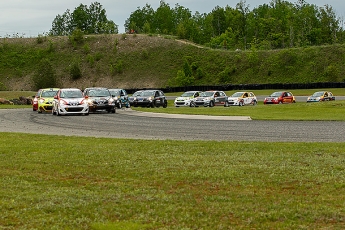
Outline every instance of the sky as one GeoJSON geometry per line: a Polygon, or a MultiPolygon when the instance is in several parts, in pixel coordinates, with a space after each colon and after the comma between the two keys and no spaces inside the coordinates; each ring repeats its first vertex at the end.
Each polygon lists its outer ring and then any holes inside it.
{"type": "MultiPolygon", "coordinates": [[[[71,12],[81,4],[90,6],[92,2],[99,2],[106,11],[107,19],[112,21],[118,25],[119,33],[125,33],[124,26],[125,20],[139,7],[141,8],[148,4],[155,10],[159,7],[160,0],[148,0],[144,1],[134,0],[98,0],[94,1],[76,0],[59,0],[55,1],[39,0],[0,0],[0,38],[8,36],[12,37],[15,35],[26,37],[36,37],[48,33],[56,16],[65,13],[68,8],[71,12]]],[[[169,4],[172,9],[177,4],[189,9],[194,15],[197,10],[200,13],[209,13],[217,6],[223,7],[228,6],[235,8],[236,4],[241,0],[165,0],[165,3],[169,4]]],[[[338,17],[345,18],[345,0],[304,0],[310,4],[314,4],[321,7],[327,4],[332,6],[338,17]]],[[[269,4],[271,0],[246,0],[245,3],[249,6],[250,10],[263,4],[269,4]]],[[[295,3],[298,0],[289,0],[289,2],[295,3]]]]}

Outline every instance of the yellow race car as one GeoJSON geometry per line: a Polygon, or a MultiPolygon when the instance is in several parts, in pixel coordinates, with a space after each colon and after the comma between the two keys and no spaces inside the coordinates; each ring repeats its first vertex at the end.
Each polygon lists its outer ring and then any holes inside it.
{"type": "Polygon", "coordinates": [[[38,113],[47,112],[51,112],[52,108],[52,104],[54,99],[54,97],[59,89],[60,88],[47,88],[41,90],[37,98],[38,100],[38,107],[37,109],[38,113]]]}

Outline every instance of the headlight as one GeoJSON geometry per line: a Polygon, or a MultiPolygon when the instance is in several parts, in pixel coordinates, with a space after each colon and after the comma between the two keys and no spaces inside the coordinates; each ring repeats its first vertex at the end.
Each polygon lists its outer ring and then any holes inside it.
{"type": "Polygon", "coordinates": [[[42,98],[40,100],[39,98],[39,103],[42,103],[46,100],[42,98]]]}
{"type": "Polygon", "coordinates": [[[152,97],[149,97],[148,100],[151,101],[152,101],[152,97]]]}
{"type": "Polygon", "coordinates": [[[63,100],[61,100],[60,99],[59,104],[63,106],[68,104],[67,103],[67,102],[63,100]]]}

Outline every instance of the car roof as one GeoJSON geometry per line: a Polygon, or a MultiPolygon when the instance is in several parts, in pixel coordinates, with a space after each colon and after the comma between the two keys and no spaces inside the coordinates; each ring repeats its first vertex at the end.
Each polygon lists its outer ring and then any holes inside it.
{"type": "Polygon", "coordinates": [[[62,91],[69,90],[73,90],[82,91],[80,89],[76,88],[61,88],[63,89],[58,89],[62,91]]]}

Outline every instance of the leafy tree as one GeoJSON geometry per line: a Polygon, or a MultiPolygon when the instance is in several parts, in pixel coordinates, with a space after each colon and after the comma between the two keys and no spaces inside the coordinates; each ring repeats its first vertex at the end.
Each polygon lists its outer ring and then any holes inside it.
{"type": "Polygon", "coordinates": [[[162,0],[160,1],[160,5],[157,9],[154,15],[153,27],[157,30],[155,31],[159,33],[169,34],[173,32],[175,32],[174,18],[173,11],[168,3],[164,3],[166,2],[162,0]]]}
{"type": "Polygon", "coordinates": [[[226,23],[225,13],[224,9],[218,6],[216,6],[212,11],[211,16],[212,14],[212,24],[214,29],[215,35],[219,36],[220,35],[226,30],[226,26],[225,21],[226,23]]]}
{"type": "Polygon", "coordinates": [[[53,20],[52,27],[49,34],[54,35],[71,35],[73,31],[77,29],[81,30],[86,34],[109,34],[118,33],[118,26],[112,21],[107,19],[105,9],[103,9],[101,3],[95,2],[89,6],[81,4],[71,13],[69,9],[62,15],[59,15],[53,20]]]}
{"type": "Polygon", "coordinates": [[[138,33],[143,32],[147,33],[151,32],[150,28],[153,23],[154,13],[155,13],[151,6],[147,4],[142,8],[138,7],[135,11],[131,13],[130,17],[126,19],[124,26],[125,26],[126,31],[130,31],[133,30],[137,32],[138,33]]]}

